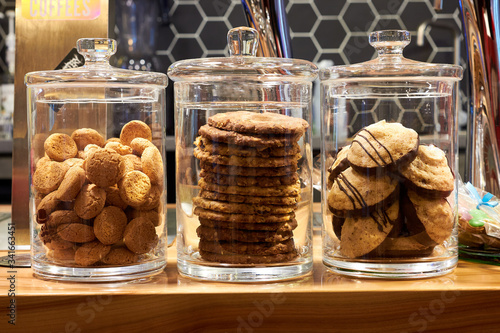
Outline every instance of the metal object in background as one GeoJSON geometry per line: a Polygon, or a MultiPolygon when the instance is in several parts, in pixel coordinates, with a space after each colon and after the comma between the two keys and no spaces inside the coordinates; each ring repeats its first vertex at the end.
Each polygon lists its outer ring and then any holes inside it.
{"type": "Polygon", "coordinates": [[[256,56],[267,57],[273,57],[292,58],[292,53],[288,22],[287,22],[285,6],[283,0],[242,0],[242,4],[244,9],[248,25],[258,31],[259,35],[259,48],[256,56]]]}

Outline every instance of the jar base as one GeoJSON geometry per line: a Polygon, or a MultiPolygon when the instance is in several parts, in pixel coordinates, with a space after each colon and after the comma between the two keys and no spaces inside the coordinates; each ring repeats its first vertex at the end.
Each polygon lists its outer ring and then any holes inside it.
{"type": "Polygon", "coordinates": [[[458,262],[458,257],[453,257],[443,260],[428,262],[385,263],[363,262],[359,262],[336,260],[327,257],[323,257],[323,263],[328,269],[336,273],[352,277],[382,279],[418,279],[434,277],[445,275],[453,271],[458,262]]]}

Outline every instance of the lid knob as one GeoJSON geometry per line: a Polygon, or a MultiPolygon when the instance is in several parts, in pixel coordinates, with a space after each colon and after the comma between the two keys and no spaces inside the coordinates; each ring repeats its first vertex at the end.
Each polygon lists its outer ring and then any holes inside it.
{"type": "Polygon", "coordinates": [[[227,37],[230,55],[231,56],[256,56],[257,52],[259,36],[257,30],[247,27],[239,27],[229,30],[227,37]]]}
{"type": "Polygon", "coordinates": [[[111,56],[116,53],[116,41],[112,39],[102,38],[83,38],[77,40],[77,51],[85,57],[85,63],[92,62],[103,62],[108,63],[111,56]]]}
{"type": "Polygon", "coordinates": [[[369,37],[369,42],[377,51],[379,55],[392,54],[402,54],[403,48],[407,46],[410,42],[411,38],[410,32],[405,30],[385,30],[383,31],[376,31],[371,33],[369,37]]]}

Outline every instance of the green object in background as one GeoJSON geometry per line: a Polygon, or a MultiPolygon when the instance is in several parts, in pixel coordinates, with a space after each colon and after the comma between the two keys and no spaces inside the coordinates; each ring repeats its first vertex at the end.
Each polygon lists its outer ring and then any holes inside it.
{"type": "Polygon", "coordinates": [[[474,227],[483,227],[485,223],[484,221],[488,219],[490,219],[489,215],[482,211],[477,209],[474,209],[469,211],[469,212],[472,217],[472,219],[468,221],[469,224],[474,227]]]}

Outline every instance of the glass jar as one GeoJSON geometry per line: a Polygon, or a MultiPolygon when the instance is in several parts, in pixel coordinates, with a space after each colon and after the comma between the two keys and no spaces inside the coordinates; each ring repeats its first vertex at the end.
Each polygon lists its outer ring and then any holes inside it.
{"type": "Polygon", "coordinates": [[[109,65],[109,57],[116,52],[116,41],[109,39],[78,39],[77,51],[85,57],[85,66],[72,69],[28,73],[26,77],[28,104],[30,166],[30,213],[32,252],[32,267],[36,276],[49,279],[84,281],[116,281],[148,276],[162,271],[166,264],[165,177],[165,90],[168,80],[165,74],[115,69],[109,65]]]}
{"type": "Polygon", "coordinates": [[[179,273],[187,276],[200,279],[230,281],[266,281],[293,278],[310,272],[312,268],[312,192],[311,176],[312,162],[311,98],[312,82],[317,75],[317,69],[311,62],[290,59],[255,57],[258,44],[258,33],[254,29],[243,27],[228,31],[230,57],[186,60],[175,63],[168,70],[169,77],[174,81],[176,136],[176,206],[178,230],[177,247],[179,273]]]}
{"type": "Polygon", "coordinates": [[[379,51],[376,59],[360,64],[332,67],[320,71],[322,90],[322,164],[323,260],[325,265],[342,274],[364,277],[415,278],[441,275],[453,270],[457,263],[457,235],[456,231],[457,209],[457,152],[456,95],[457,83],[462,77],[461,66],[423,63],[406,59],[402,56],[403,48],[410,43],[410,33],[406,31],[378,31],[370,35],[370,44],[379,51]]]}

